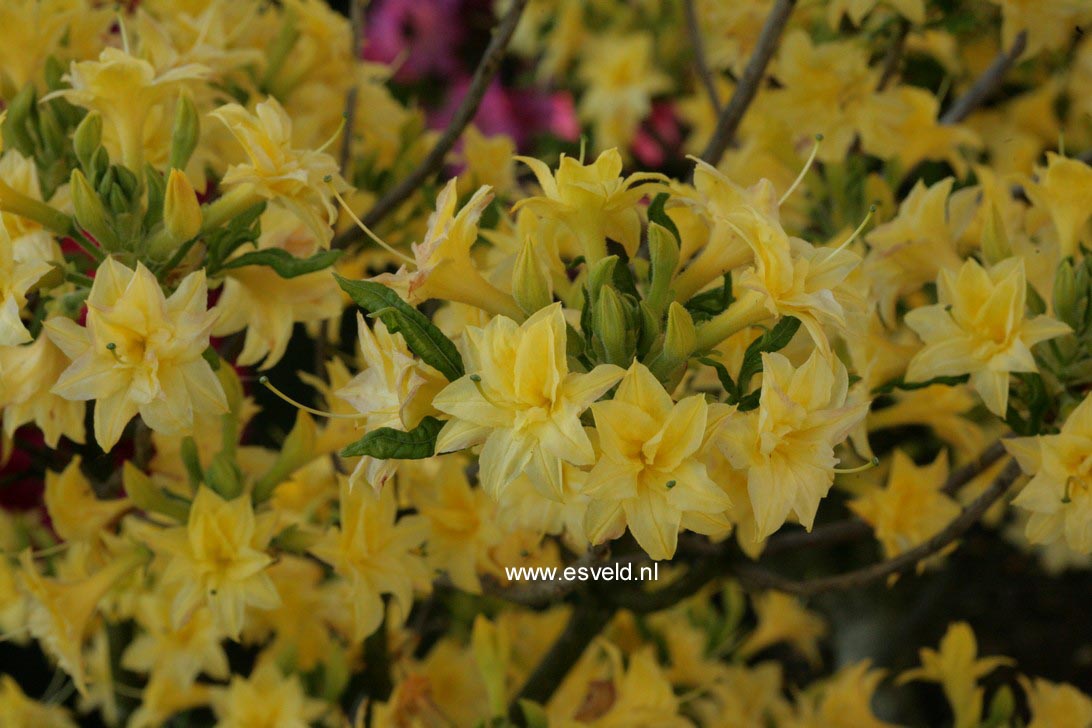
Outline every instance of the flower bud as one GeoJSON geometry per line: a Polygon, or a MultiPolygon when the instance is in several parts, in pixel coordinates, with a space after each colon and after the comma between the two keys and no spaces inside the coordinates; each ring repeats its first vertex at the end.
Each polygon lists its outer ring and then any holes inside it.
{"type": "Polygon", "coordinates": [[[633,332],[629,330],[629,323],[625,305],[620,295],[610,286],[602,286],[593,313],[593,328],[602,347],[601,356],[602,361],[622,366],[626,365],[632,357],[632,346],[630,342],[635,338],[633,332]]]}
{"type": "MultiPolygon", "coordinates": [[[[202,221],[202,214],[196,193],[185,174],[180,170],[175,168],[170,171],[165,192],[163,214],[163,223],[170,237],[173,248],[195,237],[201,229],[202,221]]],[[[154,255],[158,251],[152,251],[154,255]]]]}
{"type": "Polygon", "coordinates": [[[613,255],[602,258],[589,268],[588,280],[588,284],[590,299],[593,303],[597,301],[601,289],[612,281],[615,267],[619,261],[618,256],[613,255]]]}
{"type": "Polygon", "coordinates": [[[650,286],[648,300],[654,311],[662,312],[665,304],[670,298],[670,285],[679,262],[680,250],[675,238],[665,227],[651,222],[648,229],[648,240],[650,259],[650,286]]]}
{"type": "Polygon", "coordinates": [[[74,133],[73,144],[78,161],[85,171],[90,173],[97,152],[101,146],[103,122],[101,116],[96,112],[89,112],[77,127],[74,133]]]}
{"type": "Polygon", "coordinates": [[[1076,329],[1078,328],[1075,318],[1077,298],[1076,279],[1074,268],[1070,259],[1066,258],[1061,261],[1057,267],[1053,290],[1053,304],[1055,317],[1076,329]]]}
{"type": "Polygon", "coordinates": [[[152,482],[151,478],[129,462],[125,462],[122,471],[122,482],[126,495],[134,505],[145,511],[161,513],[170,517],[179,522],[186,522],[188,518],[189,506],[185,501],[169,496],[152,482]]]}
{"type": "Polygon", "coordinates": [[[697,347],[697,332],[692,318],[688,310],[676,301],[669,305],[663,349],[653,359],[648,368],[670,388],[681,376],[690,357],[697,347]]]}
{"type": "Polygon", "coordinates": [[[993,265],[1012,256],[1013,254],[1002,218],[996,204],[991,203],[989,212],[987,215],[983,231],[982,250],[988,264],[993,265]]]}
{"type": "Polygon", "coordinates": [[[318,455],[316,448],[316,428],[313,420],[305,411],[298,411],[295,424],[283,443],[279,455],[271,468],[255,483],[252,494],[255,504],[261,503],[272,495],[273,489],[289,475],[296,470],[309,462],[318,455]]]}
{"type": "Polygon", "coordinates": [[[515,300],[525,314],[530,315],[536,311],[549,305],[552,301],[552,288],[549,273],[537,254],[536,245],[531,237],[527,237],[517,257],[513,271],[512,292],[515,300]]]}
{"type": "Polygon", "coordinates": [[[472,626],[471,641],[472,650],[485,686],[491,711],[494,717],[506,715],[508,665],[510,657],[510,645],[506,633],[479,613],[472,626]]]}
{"type": "Polygon", "coordinates": [[[197,145],[200,134],[200,120],[193,101],[188,93],[183,93],[179,98],[172,131],[169,161],[171,169],[184,169],[188,163],[197,145]]]}
{"type": "Polygon", "coordinates": [[[233,499],[242,493],[243,487],[242,474],[230,455],[224,452],[220,452],[214,455],[205,473],[205,483],[227,501],[233,499]]]}
{"type": "Polygon", "coordinates": [[[71,174],[70,191],[76,219],[80,227],[88,233],[106,250],[115,251],[120,249],[121,243],[113,228],[102,200],[79,169],[74,169],[71,174]]]}

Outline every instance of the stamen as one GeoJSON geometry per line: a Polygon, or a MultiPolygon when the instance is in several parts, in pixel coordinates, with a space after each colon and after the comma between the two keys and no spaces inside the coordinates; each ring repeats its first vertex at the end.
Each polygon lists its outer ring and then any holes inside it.
{"type": "Polygon", "coordinates": [[[123,360],[117,351],[117,346],[115,342],[110,342],[106,344],[106,349],[111,352],[116,362],[120,364],[124,364],[123,360]]]}
{"type": "Polygon", "coordinates": [[[1064,504],[1068,504],[1072,502],[1071,493],[1071,487],[1072,483],[1076,476],[1069,476],[1066,480],[1064,493],[1061,502],[1064,504]]]}
{"type": "Polygon", "coordinates": [[[384,241],[362,222],[346,202],[338,191],[333,190],[333,194],[347,214],[360,229],[375,242],[392,254],[401,259],[411,264],[416,265],[416,260],[395,249],[384,241]]]}
{"type": "Polygon", "coordinates": [[[482,384],[482,379],[480,375],[475,373],[469,375],[469,378],[485,401],[494,406],[498,406],[490,396],[486,393],[482,384]]]}
{"type": "Polygon", "coordinates": [[[363,419],[365,415],[356,414],[335,413],[316,409],[302,404],[289,397],[278,389],[270,382],[268,377],[263,375],[258,379],[259,383],[263,385],[281,399],[299,409],[312,414],[323,417],[337,419],[347,419],[356,420],[363,419]]]}
{"type": "Polygon", "coordinates": [[[863,472],[878,466],[880,462],[878,457],[873,457],[869,462],[853,468],[834,468],[833,472],[840,475],[853,474],[863,472]]]}
{"type": "Polygon", "coordinates": [[[581,135],[580,140],[579,163],[584,166],[585,160],[587,139],[586,135],[581,135]]]}
{"type": "Polygon", "coordinates": [[[665,488],[669,490],[673,489],[676,485],[677,484],[676,480],[670,480],[665,484],[665,488]]]}
{"type": "Polygon", "coordinates": [[[864,219],[847,240],[842,243],[833,251],[832,255],[842,251],[856,239],[862,232],[873,216],[877,209],[876,203],[869,206],[869,211],[864,219]]]}
{"type": "Polygon", "coordinates": [[[802,182],[806,175],[810,170],[815,160],[823,138],[823,134],[815,134],[815,143],[802,169],[790,187],[782,196],[779,200],[779,206],[783,205],[790,198],[793,193],[802,182]]]}
{"type": "MultiPolygon", "coordinates": [[[[333,133],[332,136],[317,149],[318,152],[323,152],[334,143],[343,131],[346,125],[346,119],[344,113],[337,128],[333,133]]],[[[324,181],[330,181],[331,176],[327,174],[327,179],[324,181]]]]}
{"type": "Polygon", "coordinates": [[[128,55],[132,55],[125,22],[123,15],[118,11],[116,14],[116,20],[121,38],[124,52],[128,55]]]}

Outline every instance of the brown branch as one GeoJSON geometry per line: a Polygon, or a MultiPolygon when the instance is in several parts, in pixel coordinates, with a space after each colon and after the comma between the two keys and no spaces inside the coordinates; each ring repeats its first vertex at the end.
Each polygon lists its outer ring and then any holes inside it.
{"type": "Polygon", "coordinates": [[[984,515],[987,510],[1005,494],[1021,472],[1018,464],[1011,460],[989,487],[942,530],[926,541],[895,557],[863,568],[829,577],[798,580],[784,577],[760,567],[749,564],[741,564],[735,567],[736,573],[744,584],[753,588],[772,589],[805,597],[832,591],[841,591],[864,586],[909,569],[922,560],[939,552],[960,537],[984,515]]]}
{"type": "Polygon", "coordinates": [[[896,75],[904,53],[906,41],[910,28],[910,22],[904,18],[900,18],[897,22],[895,33],[884,57],[880,79],[876,91],[883,91],[896,75]]]}
{"type": "MultiPolygon", "coordinates": [[[[506,50],[528,0],[511,0],[511,6],[495,29],[492,37],[476,69],[465,96],[448,125],[426,157],[409,175],[381,196],[363,218],[364,225],[372,228],[413,194],[429,176],[440,170],[446,156],[456,144],[463,131],[476,114],[484,95],[499,69],[506,50]]],[[[335,238],[334,247],[343,247],[363,236],[360,230],[353,229],[335,238]]]]}
{"type": "Polygon", "coordinates": [[[987,69],[961,97],[954,102],[940,118],[941,124],[953,124],[961,122],[973,111],[988,99],[1000,86],[1005,75],[1025,49],[1027,40],[1027,31],[1023,30],[1017,35],[1011,48],[1001,51],[987,69]]]}
{"type": "MultiPolygon", "coordinates": [[[[519,605],[536,608],[543,607],[559,601],[574,591],[582,583],[576,580],[556,579],[509,585],[503,585],[493,578],[484,575],[481,579],[483,593],[519,605]]],[[[609,552],[608,544],[600,544],[591,548],[566,567],[560,567],[559,571],[569,568],[579,568],[591,566],[604,561],[609,552]]]]}
{"type": "Polygon", "coordinates": [[[685,0],[684,5],[688,35],[692,50],[696,71],[716,114],[720,114],[722,109],[713,74],[708,64],[696,9],[695,0],[685,0]]]}
{"type": "Polygon", "coordinates": [[[700,158],[715,167],[733,140],[746,111],[755,97],[768,65],[777,47],[781,35],[797,0],[776,0],[757,40],[754,51],[728,103],[720,115],[712,137],[700,158]]]}
{"type": "MultiPolygon", "coordinates": [[[[763,556],[773,555],[801,548],[821,547],[855,540],[868,536],[873,531],[870,525],[855,517],[817,526],[811,532],[801,531],[786,532],[772,536],[763,551],[763,556]]],[[[956,495],[960,489],[1003,457],[1006,452],[1000,438],[982,451],[977,457],[950,473],[941,490],[945,495],[952,496],[956,495]]]]}
{"type": "MultiPolygon", "coordinates": [[[[346,97],[344,116],[345,121],[339,159],[339,167],[343,176],[347,173],[351,153],[353,128],[355,121],[356,108],[359,91],[355,77],[346,97]]],[[[360,57],[364,15],[364,0],[349,0],[349,15],[351,31],[351,39],[350,58],[354,68],[360,57]]]]}

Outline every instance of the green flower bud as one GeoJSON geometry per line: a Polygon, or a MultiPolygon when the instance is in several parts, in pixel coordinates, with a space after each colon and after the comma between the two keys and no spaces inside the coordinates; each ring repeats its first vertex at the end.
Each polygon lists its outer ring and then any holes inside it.
{"type": "Polygon", "coordinates": [[[1079,293],[1076,286],[1076,275],[1071,260],[1067,258],[1061,261],[1057,267],[1053,290],[1053,304],[1055,317],[1071,326],[1075,331],[1081,327],[1077,315],[1077,305],[1079,293]]]}
{"type": "Polygon", "coordinates": [[[537,254],[536,245],[532,238],[528,237],[524,242],[515,262],[512,281],[512,293],[517,303],[526,315],[530,315],[552,303],[552,282],[547,269],[537,254]]]}
{"type": "Polygon", "coordinates": [[[163,206],[163,221],[165,234],[156,236],[152,241],[149,252],[153,257],[161,258],[167,256],[179,246],[197,235],[202,226],[202,212],[195,192],[184,173],[175,167],[169,173],[163,206]]]}
{"type": "Polygon", "coordinates": [[[1009,725],[1016,708],[1016,704],[1014,696],[1011,689],[1008,685],[1003,685],[997,689],[992,698],[990,703],[989,716],[985,725],[994,726],[1004,726],[1009,725]]]}
{"type": "Polygon", "coordinates": [[[676,384],[684,371],[688,360],[697,347],[697,331],[689,311],[682,305],[677,302],[672,302],[669,307],[663,348],[654,358],[649,365],[650,370],[669,388],[676,384]]]}
{"type": "Polygon", "coordinates": [[[140,189],[140,182],[135,173],[124,166],[116,166],[116,184],[128,199],[133,200],[137,195],[140,189]]]}
{"type": "Polygon", "coordinates": [[[615,267],[619,262],[618,256],[612,255],[601,259],[591,266],[588,277],[588,283],[590,298],[593,303],[597,301],[601,289],[612,282],[615,267]]]}
{"type": "Polygon", "coordinates": [[[313,419],[305,412],[299,411],[295,424],[283,443],[279,455],[270,469],[255,483],[252,494],[255,505],[271,497],[274,488],[287,476],[313,459],[319,454],[315,449],[316,431],[313,419]]]}
{"type": "Polygon", "coordinates": [[[648,229],[648,240],[650,259],[650,286],[647,298],[654,311],[661,312],[670,298],[670,286],[679,261],[680,253],[678,245],[673,235],[665,227],[651,222],[648,229]]]}
{"type": "Polygon", "coordinates": [[[169,161],[171,169],[184,169],[188,163],[197,145],[200,134],[200,118],[193,101],[188,93],[184,93],[180,96],[176,112],[172,131],[169,161]]]}
{"type": "Polygon", "coordinates": [[[632,346],[633,332],[629,330],[628,321],[629,317],[624,303],[620,295],[610,286],[603,286],[593,310],[593,329],[602,348],[601,361],[622,366],[627,365],[632,357],[632,346]]]}
{"type": "Polygon", "coordinates": [[[93,168],[93,162],[98,151],[101,147],[103,123],[100,113],[95,112],[89,112],[76,128],[73,138],[73,145],[78,161],[85,171],[90,173],[93,168]]]}
{"type": "Polygon", "coordinates": [[[121,242],[115,231],[109,215],[99,196],[79,169],[73,169],[70,181],[70,191],[78,225],[89,234],[107,251],[120,250],[121,242]]]}
{"type": "Polygon", "coordinates": [[[999,210],[996,204],[991,204],[989,213],[986,218],[983,232],[982,245],[982,251],[987,262],[992,265],[1013,255],[1006,230],[999,210]]]}
{"type": "Polygon", "coordinates": [[[127,496],[137,507],[145,511],[161,513],[179,522],[185,523],[188,519],[189,504],[183,500],[171,497],[155,485],[149,477],[129,462],[125,462],[123,466],[122,479],[123,486],[127,496]]]}
{"type": "Polygon", "coordinates": [[[213,456],[209,466],[205,471],[205,483],[227,501],[233,499],[242,493],[243,487],[242,475],[238,467],[228,453],[220,452],[213,456]]]}
{"type": "Polygon", "coordinates": [[[39,109],[38,115],[39,119],[38,129],[43,146],[48,157],[56,158],[62,155],[67,141],[61,125],[57,118],[52,105],[48,104],[42,104],[39,109]]]}

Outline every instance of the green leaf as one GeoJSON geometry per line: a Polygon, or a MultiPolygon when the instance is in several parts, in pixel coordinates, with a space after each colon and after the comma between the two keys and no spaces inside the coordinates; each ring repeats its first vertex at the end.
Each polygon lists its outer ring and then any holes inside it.
{"type": "Polygon", "coordinates": [[[721,385],[730,397],[738,399],[738,393],[735,382],[724,364],[709,357],[699,357],[699,362],[715,369],[717,375],[721,385]]]}
{"type": "Polygon", "coordinates": [[[402,300],[397,293],[381,284],[369,281],[354,281],[334,274],[340,286],[359,306],[380,319],[391,333],[401,333],[411,351],[443,374],[450,382],[463,376],[465,371],[462,359],[454,343],[449,339],[419,311],[402,300]]]}
{"type": "Polygon", "coordinates": [[[293,278],[329,268],[341,254],[342,250],[324,250],[317,253],[308,258],[297,258],[287,251],[279,248],[270,248],[246,253],[225,263],[222,269],[227,269],[258,265],[270,266],[281,278],[293,278]]]}
{"type": "Polygon", "coordinates": [[[696,323],[708,320],[727,309],[734,299],[732,288],[731,274],[726,274],[723,278],[722,288],[709,290],[692,297],[685,303],[685,307],[690,313],[696,323]]]}
{"type": "Polygon", "coordinates": [[[648,208],[648,219],[653,222],[662,226],[672,233],[675,238],[677,243],[681,246],[681,236],[679,231],[673,220],[666,214],[665,205],[671,196],[665,192],[661,192],[654,197],[648,208]]]}
{"type": "Polygon", "coordinates": [[[761,337],[750,344],[745,353],[737,382],[741,392],[746,390],[753,375],[762,370],[761,354],[779,351],[788,345],[800,326],[799,319],[786,315],[773,328],[765,332],[761,337]]]}
{"type": "Polygon", "coordinates": [[[340,453],[342,457],[369,456],[379,459],[420,459],[431,457],[434,453],[436,437],[445,422],[432,417],[425,417],[415,429],[408,431],[403,431],[392,428],[379,428],[368,433],[359,440],[345,447],[340,453]]]}

